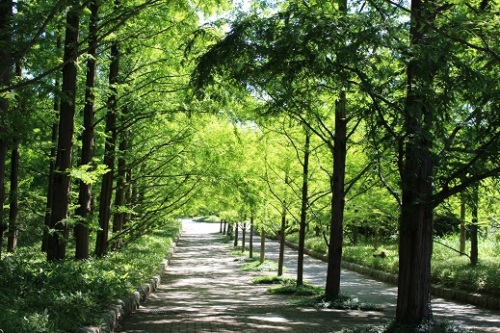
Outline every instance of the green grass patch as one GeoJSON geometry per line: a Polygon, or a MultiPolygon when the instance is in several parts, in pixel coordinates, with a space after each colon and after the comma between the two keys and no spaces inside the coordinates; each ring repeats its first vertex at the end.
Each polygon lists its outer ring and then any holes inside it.
{"type": "Polygon", "coordinates": [[[168,229],[154,232],[139,239],[118,252],[111,253],[106,257],[99,259],[92,258],[80,261],[68,260],[55,263],[46,261],[45,255],[36,248],[19,248],[15,254],[7,256],[0,262],[0,309],[0,331],[22,333],[59,333],[72,331],[81,326],[99,324],[103,312],[119,298],[127,295],[158,272],[160,265],[171,248],[172,241],[180,229],[180,224],[173,224],[168,229]]]}
{"type": "Polygon", "coordinates": [[[286,295],[295,296],[315,296],[323,294],[325,289],[318,287],[308,284],[306,284],[299,286],[293,284],[281,284],[274,287],[268,288],[268,292],[272,294],[286,295]]]}
{"type": "Polygon", "coordinates": [[[289,285],[296,284],[296,279],[291,277],[283,276],[269,275],[266,275],[262,276],[258,276],[252,279],[252,283],[257,284],[282,284],[289,285]]]}
{"type": "MultiPolygon", "coordinates": [[[[470,265],[469,258],[454,251],[448,247],[458,249],[459,245],[458,234],[439,238],[439,242],[435,242],[431,266],[431,275],[432,283],[448,288],[500,297],[500,239],[491,236],[479,241],[479,264],[475,267],[470,265]]],[[[399,262],[397,244],[394,240],[382,244],[376,250],[370,242],[360,242],[356,245],[346,244],[343,248],[343,260],[397,275],[399,262]],[[385,252],[385,257],[373,256],[385,252]]],[[[326,246],[322,237],[307,236],[305,246],[322,254],[326,254],[326,246]]],[[[291,242],[297,242],[298,234],[293,234],[286,237],[291,242]]],[[[465,252],[469,253],[471,249],[467,248],[465,252]]]]}
{"type": "Polygon", "coordinates": [[[265,259],[263,263],[262,263],[257,259],[253,259],[255,260],[241,267],[242,271],[249,271],[268,272],[277,271],[278,269],[278,265],[279,264],[274,261],[265,259]]]}

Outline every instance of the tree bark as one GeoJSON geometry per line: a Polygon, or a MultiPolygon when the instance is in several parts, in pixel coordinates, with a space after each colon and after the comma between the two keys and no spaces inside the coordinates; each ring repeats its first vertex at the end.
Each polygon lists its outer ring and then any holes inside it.
{"type": "MultiPolygon", "coordinates": [[[[399,264],[398,295],[396,315],[396,324],[416,327],[424,322],[432,319],[432,312],[430,304],[430,273],[431,265],[433,226],[433,211],[431,199],[433,191],[432,181],[434,168],[431,150],[433,142],[431,129],[432,123],[430,104],[425,102],[433,79],[433,69],[426,60],[416,57],[409,61],[407,69],[407,93],[404,117],[406,142],[404,150],[404,161],[402,178],[402,204],[399,225],[400,238],[399,245],[399,264]]],[[[429,29],[423,21],[432,22],[434,15],[432,11],[434,4],[420,0],[412,0],[411,6],[412,18],[410,35],[412,47],[418,48],[420,52],[429,42],[427,36],[429,29]]]]}
{"type": "Polygon", "coordinates": [[[9,212],[9,229],[7,251],[10,252],[14,252],[17,246],[17,236],[18,232],[17,228],[18,207],[19,173],[19,141],[15,139],[14,146],[11,152],[11,163],[10,186],[9,201],[10,205],[9,212]]]}
{"type": "Polygon", "coordinates": [[[465,253],[466,247],[466,235],[465,220],[466,210],[464,194],[462,192],[461,196],[460,209],[460,242],[459,240],[460,246],[460,251],[461,253],[465,253]]]}
{"type": "Polygon", "coordinates": [[[254,225],[254,219],[253,215],[251,215],[250,222],[250,226],[249,243],[249,258],[253,258],[253,243],[254,225]]]}
{"type": "Polygon", "coordinates": [[[245,221],[242,225],[242,254],[245,250],[246,244],[246,223],[245,221]]]}
{"type": "Polygon", "coordinates": [[[236,247],[237,247],[238,243],[239,233],[239,223],[235,223],[234,232],[234,239],[233,246],[236,247]]]}
{"type": "Polygon", "coordinates": [[[308,130],[306,130],[305,137],[304,149],[302,177],[301,209],[299,228],[298,253],[297,266],[297,273],[296,282],[297,286],[303,286],[303,271],[304,253],[305,239],[307,220],[308,198],[308,189],[309,167],[310,145],[310,134],[308,130]]]}
{"type": "Polygon", "coordinates": [[[328,256],[327,277],[325,291],[325,297],[328,301],[337,298],[340,294],[340,281],[343,238],[343,222],[345,198],[345,171],[347,147],[347,126],[346,111],[347,99],[346,92],[342,91],[336,104],[335,117],[335,128],[333,154],[333,173],[331,181],[332,196],[331,201],[331,214],[328,256]]]}
{"type": "Polygon", "coordinates": [[[74,124],[75,102],[77,83],[77,65],[79,22],[79,16],[80,6],[78,1],[73,1],[72,5],[67,14],[66,21],[66,29],[64,47],[64,62],[62,82],[62,95],[59,128],[57,152],[53,182],[53,200],[50,227],[51,231],[48,238],[47,260],[59,260],[65,258],[68,233],[67,219],[69,215],[70,191],[70,183],[71,181],[69,171],[72,165],[72,155],[74,124]]]}
{"type": "MultiPolygon", "coordinates": [[[[13,131],[12,137],[11,162],[10,182],[9,201],[9,228],[7,250],[9,252],[14,252],[17,247],[18,227],[17,223],[19,208],[19,201],[18,203],[19,195],[19,174],[20,156],[19,152],[20,142],[20,138],[15,123],[17,119],[22,119],[23,110],[26,108],[24,102],[20,97],[22,92],[19,92],[17,98],[17,108],[10,111],[16,111],[13,115],[12,131],[13,131]]],[[[20,61],[16,61],[15,68],[16,76],[20,79],[22,76],[22,69],[20,61]]]]}
{"type": "MultiPolygon", "coordinates": [[[[84,114],[81,156],[80,165],[83,166],[87,165],[92,167],[94,154],[94,119],[95,97],[94,90],[96,82],[97,64],[96,60],[97,54],[97,36],[98,12],[99,8],[97,0],[91,0],[89,6],[91,13],[89,24],[89,47],[87,64],[86,83],[84,114]]],[[[89,257],[89,219],[92,215],[93,208],[92,205],[92,184],[88,184],[81,180],[79,182],[79,195],[78,200],[79,206],[75,213],[80,217],[74,229],[75,239],[75,259],[85,259],[89,257]]]]}
{"type": "Polygon", "coordinates": [[[474,184],[471,189],[472,193],[471,203],[472,205],[471,214],[472,212],[472,222],[470,228],[470,241],[471,245],[470,254],[470,262],[472,266],[476,266],[479,260],[478,241],[478,228],[479,230],[478,221],[478,216],[479,194],[479,184],[474,184]]]}
{"type": "Polygon", "coordinates": [[[104,163],[109,171],[103,177],[101,188],[99,207],[99,223],[100,229],[97,233],[95,254],[98,256],[104,256],[108,251],[109,228],[111,215],[112,200],[115,163],[116,129],[117,91],[115,86],[118,82],[120,56],[118,42],[114,41],[111,47],[111,61],[109,75],[109,82],[111,94],[108,100],[106,119],[106,126],[105,130],[107,135],[104,154],[104,163]]]}
{"type": "MultiPolygon", "coordinates": [[[[12,69],[11,66],[12,55],[11,55],[13,6],[12,0],[0,0],[0,73],[6,73],[0,76],[0,86],[10,86],[10,78],[12,69]]],[[[5,182],[6,172],[7,144],[5,134],[7,131],[7,118],[9,111],[9,102],[7,98],[0,94],[0,259],[3,246],[3,237],[7,227],[4,215],[3,205],[5,198],[5,182]]]]}
{"type": "MultiPolygon", "coordinates": [[[[127,168],[126,161],[124,155],[129,150],[128,144],[128,140],[124,133],[122,134],[122,138],[120,141],[119,148],[118,169],[116,184],[115,207],[124,207],[127,205],[126,198],[127,184],[126,180],[127,176],[127,168]]],[[[116,212],[114,216],[113,227],[113,234],[119,234],[123,230],[125,222],[125,212],[121,211],[122,212],[116,212]]],[[[123,245],[123,241],[122,237],[118,237],[115,242],[114,247],[117,248],[121,248],[123,245]]]]}
{"type": "Polygon", "coordinates": [[[286,230],[286,202],[283,202],[283,204],[281,216],[281,221],[279,233],[279,250],[278,267],[278,271],[277,275],[282,277],[283,273],[284,269],[283,270],[284,262],[284,253],[285,247],[286,233],[285,228],[286,230]]]}
{"type": "Polygon", "coordinates": [[[261,265],[264,262],[265,258],[265,249],[266,237],[266,233],[264,229],[262,227],[260,234],[261,241],[260,244],[260,250],[259,261],[261,265]]]}

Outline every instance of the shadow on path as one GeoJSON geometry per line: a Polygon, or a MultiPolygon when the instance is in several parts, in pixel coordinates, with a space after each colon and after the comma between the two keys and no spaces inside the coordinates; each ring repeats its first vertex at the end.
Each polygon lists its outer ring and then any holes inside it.
{"type": "MultiPolygon", "coordinates": [[[[218,224],[198,223],[184,221],[184,233],[179,242],[158,290],[130,317],[122,325],[121,333],[159,333],[174,332],[178,333],[209,332],[227,333],[232,332],[290,332],[319,333],[338,332],[345,328],[384,324],[393,318],[397,291],[394,286],[368,279],[359,274],[346,271],[342,272],[342,289],[344,293],[358,297],[364,301],[371,301],[385,307],[383,312],[346,311],[308,308],[298,308],[289,304],[285,296],[266,294],[267,286],[252,285],[251,278],[258,273],[241,272],[240,265],[229,253],[229,245],[222,242],[218,224]]],[[[449,315],[452,320],[466,323],[470,327],[483,326],[479,331],[486,332],[500,332],[500,316],[491,314],[473,307],[435,300],[433,305],[435,313],[441,316],[449,315]]],[[[323,286],[325,282],[326,263],[306,256],[304,278],[315,285],[323,286]]],[[[286,261],[290,276],[294,274],[296,265],[296,252],[287,248],[286,261]]],[[[278,242],[268,241],[266,256],[270,259],[277,255],[278,242]]],[[[254,245],[260,240],[256,237],[254,245]]]]}

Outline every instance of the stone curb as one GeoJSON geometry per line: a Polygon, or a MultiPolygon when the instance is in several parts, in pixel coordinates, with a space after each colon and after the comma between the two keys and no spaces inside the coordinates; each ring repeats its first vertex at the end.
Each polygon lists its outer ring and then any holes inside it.
{"type": "Polygon", "coordinates": [[[160,266],[160,274],[152,277],[148,282],[137,288],[137,290],[131,294],[123,298],[119,299],[116,303],[111,305],[107,311],[103,314],[100,326],[87,326],[76,329],[73,333],[112,333],[118,328],[119,322],[131,314],[148,298],[150,294],[157,290],[157,289],[161,283],[162,277],[166,270],[173,254],[180,234],[172,244],[171,249],[160,266]]]}
{"type": "MultiPolygon", "coordinates": [[[[476,293],[469,293],[464,291],[451,289],[436,285],[431,285],[431,291],[433,295],[447,299],[477,306],[485,309],[494,310],[500,310],[500,299],[495,297],[476,293]]],[[[392,284],[397,285],[398,281],[397,276],[386,272],[342,260],[342,267],[349,270],[372,277],[376,280],[392,284]]],[[[305,248],[304,253],[314,258],[327,262],[328,260],[327,256],[309,249],[305,248]]],[[[285,241],[286,245],[291,248],[297,250],[298,246],[292,242],[285,241]]]]}

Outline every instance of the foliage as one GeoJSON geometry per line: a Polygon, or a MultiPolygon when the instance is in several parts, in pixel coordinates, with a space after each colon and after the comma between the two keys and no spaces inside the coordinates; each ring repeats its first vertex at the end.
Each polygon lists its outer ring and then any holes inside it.
{"type": "Polygon", "coordinates": [[[171,248],[172,240],[179,231],[178,224],[163,230],[159,230],[130,244],[121,251],[112,253],[101,259],[91,259],[79,261],[46,262],[44,256],[34,249],[23,248],[15,255],[6,256],[0,263],[1,270],[0,281],[0,305],[5,311],[0,311],[0,328],[4,333],[17,332],[24,333],[41,332],[60,333],[74,330],[79,326],[99,323],[101,315],[105,309],[119,298],[128,294],[149,278],[158,272],[161,263],[171,248]]]}
{"type": "Polygon", "coordinates": [[[269,275],[265,275],[263,276],[259,276],[255,277],[252,279],[252,283],[257,284],[280,284],[291,285],[296,284],[296,279],[291,277],[283,276],[269,275]]]}
{"type": "Polygon", "coordinates": [[[353,298],[347,295],[341,294],[338,297],[331,301],[327,301],[322,298],[317,298],[315,305],[316,307],[333,309],[350,310],[375,311],[380,311],[381,307],[375,304],[371,303],[362,302],[357,298],[353,298]]]}
{"type": "Polygon", "coordinates": [[[264,262],[260,263],[261,262],[257,259],[256,259],[250,263],[246,264],[240,268],[244,271],[253,271],[264,272],[277,271],[278,269],[278,265],[275,261],[266,259],[264,262]]]}
{"type": "Polygon", "coordinates": [[[268,292],[272,294],[288,295],[293,296],[311,296],[320,295],[324,293],[324,289],[319,287],[314,286],[309,284],[305,284],[298,286],[295,284],[291,284],[285,283],[268,289],[268,292]]]}

